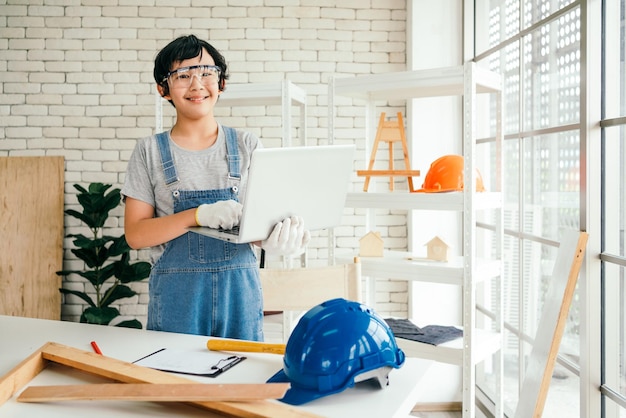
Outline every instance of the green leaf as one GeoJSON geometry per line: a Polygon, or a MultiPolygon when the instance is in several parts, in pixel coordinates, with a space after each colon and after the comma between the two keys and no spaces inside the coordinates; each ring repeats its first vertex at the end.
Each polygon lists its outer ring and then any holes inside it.
{"type": "Polygon", "coordinates": [[[97,280],[97,285],[101,285],[109,279],[114,276],[115,272],[115,263],[112,263],[108,265],[99,270],[99,274],[97,280]]]}
{"type": "Polygon", "coordinates": [[[103,296],[100,302],[100,307],[106,307],[110,305],[117,300],[129,297],[135,296],[137,293],[127,286],[123,285],[117,285],[108,289],[103,296]]]}
{"type": "Polygon", "coordinates": [[[89,270],[85,271],[79,270],[65,270],[56,272],[57,276],[58,275],[66,276],[70,274],[76,274],[84,278],[90,282],[94,287],[101,285],[114,275],[114,267],[113,263],[104,268],[96,270],[89,270]]]}
{"type": "Polygon", "coordinates": [[[75,184],[72,186],[80,192],[83,193],[88,193],[88,192],[85,188],[78,184],[75,184]]]}
{"type": "Polygon", "coordinates": [[[111,210],[118,206],[121,200],[120,189],[114,189],[105,195],[105,193],[111,186],[110,184],[94,183],[90,183],[88,191],[81,188],[75,187],[83,192],[77,195],[78,202],[83,208],[82,215],[72,211],[70,215],[78,217],[91,228],[102,228],[108,217],[111,210]]]}
{"type": "Polygon", "coordinates": [[[86,271],[79,271],[75,273],[86,279],[95,287],[100,285],[102,281],[103,281],[101,277],[102,275],[100,270],[94,271],[96,270],[90,270],[86,271]]]}
{"type": "Polygon", "coordinates": [[[117,237],[105,236],[96,239],[87,237],[81,234],[71,234],[67,236],[74,239],[73,243],[76,247],[83,248],[92,248],[97,249],[101,247],[105,247],[110,241],[114,241],[117,237]]]}
{"type": "Polygon", "coordinates": [[[89,199],[88,201],[83,198],[79,199],[79,201],[85,208],[82,215],[80,219],[92,229],[99,229],[103,227],[108,217],[108,213],[104,213],[97,209],[98,203],[97,201],[91,201],[94,199],[89,199]],[[96,209],[90,209],[94,206],[96,209]]]}
{"type": "Polygon", "coordinates": [[[122,266],[119,263],[116,267],[116,272],[115,276],[123,283],[127,283],[139,281],[143,280],[149,277],[151,271],[151,267],[150,263],[146,262],[137,262],[131,265],[127,264],[122,266]]]}
{"type": "Polygon", "coordinates": [[[127,253],[131,250],[127,243],[125,239],[125,235],[113,239],[113,241],[109,249],[109,256],[113,257],[127,253]]]}
{"type": "Polygon", "coordinates": [[[97,182],[94,182],[89,184],[89,194],[94,194],[98,195],[99,194],[101,195],[105,193],[111,186],[110,184],[105,184],[97,182]]]}
{"type": "Polygon", "coordinates": [[[87,303],[92,307],[96,308],[96,304],[93,301],[86,293],[82,292],[80,292],[68,289],[60,288],[60,292],[64,294],[69,294],[74,295],[78,297],[87,303]]]}
{"type": "Polygon", "coordinates": [[[133,272],[134,278],[129,280],[133,282],[143,280],[149,277],[151,272],[151,263],[143,261],[142,262],[138,262],[131,265],[133,272]]]}
{"type": "Polygon", "coordinates": [[[135,319],[131,320],[122,321],[115,325],[115,326],[120,327],[133,328],[138,329],[142,329],[142,325],[138,320],[135,319]]]}
{"type": "Polygon", "coordinates": [[[68,209],[64,211],[64,212],[69,215],[74,217],[82,221],[88,226],[92,229],[95,225],[93,218],[82,213],[72,209],[68,209]]]}
{"type": "Polygon", "coordinates": [[[71,249],[71,252],[75,255],[80,259],[84,261],[89,268],[100,267],[101,264],[99,264],[98,255],[94,249],[76,248],[78,249],[71,249]]]}
{"type": "Polygon", "coordinates": [[[120,315],[120,313],[118,309],[111,307],[100,308],[94,307],[90,307],[85,310],[81,316],[80,322],[85,323],[104,325],[108,325],[111,321],[111,320],[120,315]]]}
{"type": "Polygon", "coordinates": [[[123,283],[127,283],[142,280],[146,278],[150,275],[151,265],[146,262],[138,262],[133,264],[129,264],[129,253],[123,254],[121,259],[115,262],[115,277],[123,283]]]}
{"type": "Polygon", "coordinates": [[[121,199],[120,189],[116,188],[108,193],[108,194],[104,196],[104,199],[102,203],[102,209],[108,213],[110,210],[114,209],[120,205],[121,199]]]}
{"type": "Polygon", "coordinates": [[[71,252],[86,263],[88,267],[93,268],[100,268],[109,258],[107,249],[104,247],[99,249],[91,248],[82,248],[72,249],[71,252]]]}

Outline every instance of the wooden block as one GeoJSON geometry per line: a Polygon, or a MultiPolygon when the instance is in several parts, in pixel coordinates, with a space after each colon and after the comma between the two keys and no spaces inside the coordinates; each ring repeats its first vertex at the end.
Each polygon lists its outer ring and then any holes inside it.
{"type": "Polygon", "coordinates": [[[383,257],[384,253],[384,241],[378,231],[375,232],[371,231],[359,239],[359,256],[366,257],[383,257]]]}

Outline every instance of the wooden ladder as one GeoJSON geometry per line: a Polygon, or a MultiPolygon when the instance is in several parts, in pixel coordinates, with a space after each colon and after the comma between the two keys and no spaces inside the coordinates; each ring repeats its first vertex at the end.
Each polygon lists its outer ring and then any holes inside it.
{"type": "Polygon", "coordinates": [[[405,133],[402,113],[398,112],[396,121],[391,120],[387,121],[385,112],[381,112],[375,139],[367,170],[357,170],[357,176],[365,176],[364,191],[368,190],[370,180],[372,176],[389,176],[389,190],[394,190],[394,176],[403,176],[407,177],[410,192],[416,191],[413,185],[413,176],[420,176],[420,170],[411,170],[410,166],[407,143],[405,133]],[[389,149],[389,170],[374,170],[375,159],[378,147],[381,142],[387,142],[389,149]],[[404,159],[405,169],[401,170],[394,169],[393,147],[395,142],[400,142],[402,147],[404,159]]]}

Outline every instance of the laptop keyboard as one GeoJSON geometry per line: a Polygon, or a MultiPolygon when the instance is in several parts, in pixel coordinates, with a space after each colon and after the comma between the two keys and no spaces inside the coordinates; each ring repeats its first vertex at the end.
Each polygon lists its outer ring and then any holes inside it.
{"type": "Polygon", "coordinates": [[[235,235],[239,235],[239,225],[237,225],[232,228],[233,229],[224,229],[220,228],[220,231],[228,234],[235,235]]]}

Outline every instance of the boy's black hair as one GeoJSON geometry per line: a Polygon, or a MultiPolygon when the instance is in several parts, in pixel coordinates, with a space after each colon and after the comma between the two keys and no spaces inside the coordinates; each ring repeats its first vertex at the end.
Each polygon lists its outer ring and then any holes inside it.
{"type": "Polygon", "coordinates": [[[198,38],[194,35],[182,36],[172,41],[161,50],[156,56],[153,74],[156,83],[162,86],[164,90],[164,95],[169,95],[169,87],[166,80],[164,79],[172,68],[174,63],[201,56],[204,50],[208,52],[220,69],[219,89],[224,91],[225,81],[228,79],[227,66],[225,59],[220,52],[207,42],[198,38]]]}

